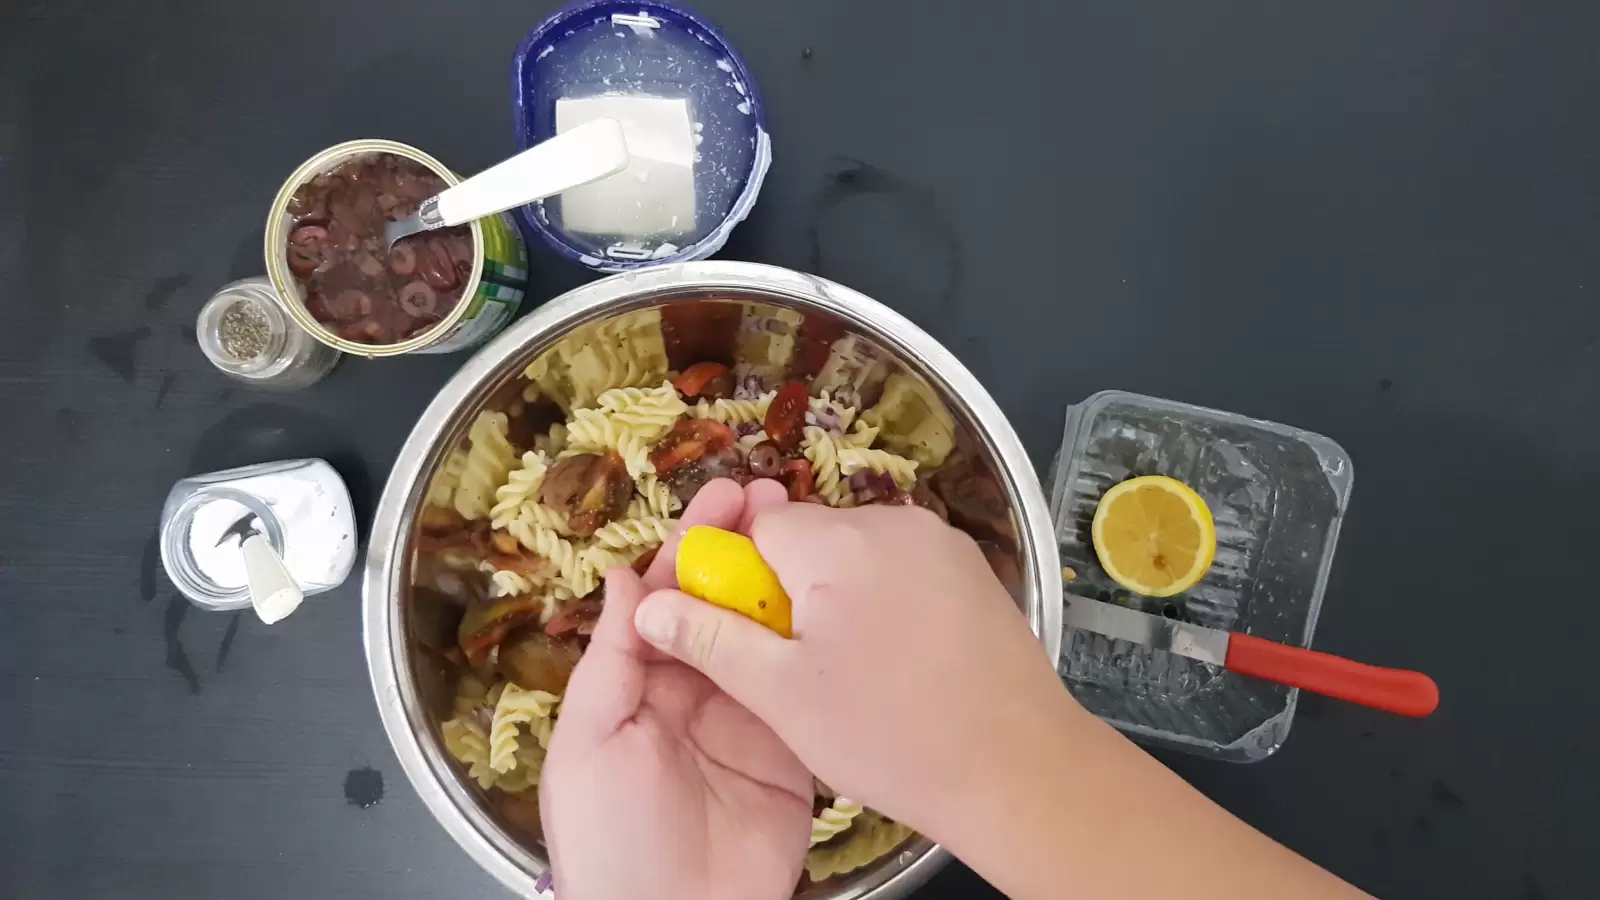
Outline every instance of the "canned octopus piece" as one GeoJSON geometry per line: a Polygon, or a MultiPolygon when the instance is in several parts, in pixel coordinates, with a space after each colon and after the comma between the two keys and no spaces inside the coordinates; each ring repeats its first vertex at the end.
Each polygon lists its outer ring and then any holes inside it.
{"type": "Polygon", "coordinates": [[[281,304],[297,324],[319,340],[342,351],[370,357],[448,352],[477,346],[509,322],[519,306],[527,283],[527,256],[519,233],[504,214],[411,237],[388,249],[382,235],[384,223],[411,215],[421,201],[462,180],[433,158],[409,146],[390,141],[364,140],[337,145],[311,158],[294,172],[277,194],[269,216],[264,248],[268,272],[281,304]]]}

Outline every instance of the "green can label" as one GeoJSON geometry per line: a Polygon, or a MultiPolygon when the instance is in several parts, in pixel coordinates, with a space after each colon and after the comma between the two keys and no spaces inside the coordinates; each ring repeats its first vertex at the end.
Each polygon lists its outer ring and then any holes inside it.
{"type": "Polygon", "coordinates": [[[508,324],[520,307],[528,280],[527,254],[520,233],[508,215],[504,213],[477,221],[482,232],[485,254],[478,287],[468,302],[470,306],[453,329],[434,343],[411,352],[428,354],[453,352],[480,345],[508,324]]]}

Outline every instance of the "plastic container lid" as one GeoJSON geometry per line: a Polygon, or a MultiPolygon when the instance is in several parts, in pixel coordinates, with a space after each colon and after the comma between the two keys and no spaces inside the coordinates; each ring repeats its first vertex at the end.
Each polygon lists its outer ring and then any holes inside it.
{"type": "Polygon", "coordinates": [[[610,117],[621,120],[635,161],[627,170],[595,183],[516,210],[521,222],[562,256],[597,270],[611,272],[706,258],[720,248],[753,207],[772,156],[760,95],[745,62],[715,27],[694,12],[668,3],[591,0],[571,5],[541,23],[520,44],[513,60],[513,98],[516,146],[520,151],[593,118],[610,117]]]}

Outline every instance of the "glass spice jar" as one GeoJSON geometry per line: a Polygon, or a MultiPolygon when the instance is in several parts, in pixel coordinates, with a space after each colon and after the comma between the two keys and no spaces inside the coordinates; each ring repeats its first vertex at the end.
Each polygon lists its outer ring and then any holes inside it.
{"type": "Polygon", "coordinates": [[[336,365],[342,353],[318,341],[294,323],[280,307],[270,280],[263,276],[243,279],[226,285],[202,307],[197,320],[197,336],[200,347],[210,361],[224,374],[261,388],[297,391],[323,379],[336,365]]]}

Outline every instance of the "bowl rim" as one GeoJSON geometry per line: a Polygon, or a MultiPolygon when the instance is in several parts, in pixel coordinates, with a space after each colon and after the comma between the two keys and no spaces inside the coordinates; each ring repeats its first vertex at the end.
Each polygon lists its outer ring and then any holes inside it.
{"type": "MultiPolygon", "coordinates": [[[[995,401],[953,354],[903,316],[858,292],[819,277],[761,264],[716,261],[684,263],[619,274],[575,288],[532,311],[477,352],[441,389],[422,414],[398,454],[374,515],[363,576],[363,638],[369,674],[383,727],[408,779],[432,814],[465,851],[512,892],[534,897],[533,884],[548,867],[496,824],[473,792],[467,790],[436,741],[423,739],[429,728],[406,656],[396,651],[406,643],[405,623],[393,598],[401,596],[405,542],[426,487],[423,477],[446,451],[440,437],[457,432],[497,383],[495,378],[513,358],[541,352],[584,323],[659,303],[665,297],[689,291],[765,294],[833,313],[921,370],[922,375],[962,403],[998,464],[995,473],[1019,507],[1018,544],[1029,590],[1024,604],[1029,624],[1054,666],[1062,639],[1059,553],[1045,495],[1023,445],[995,401]]],[[[925,839],[900,853],[898,867],[884,867],[875,878],[828,895],[835,900],[854,900],[868,896],[888,900],[910,894],[949,860],[948,852],[925,839]]]]}

